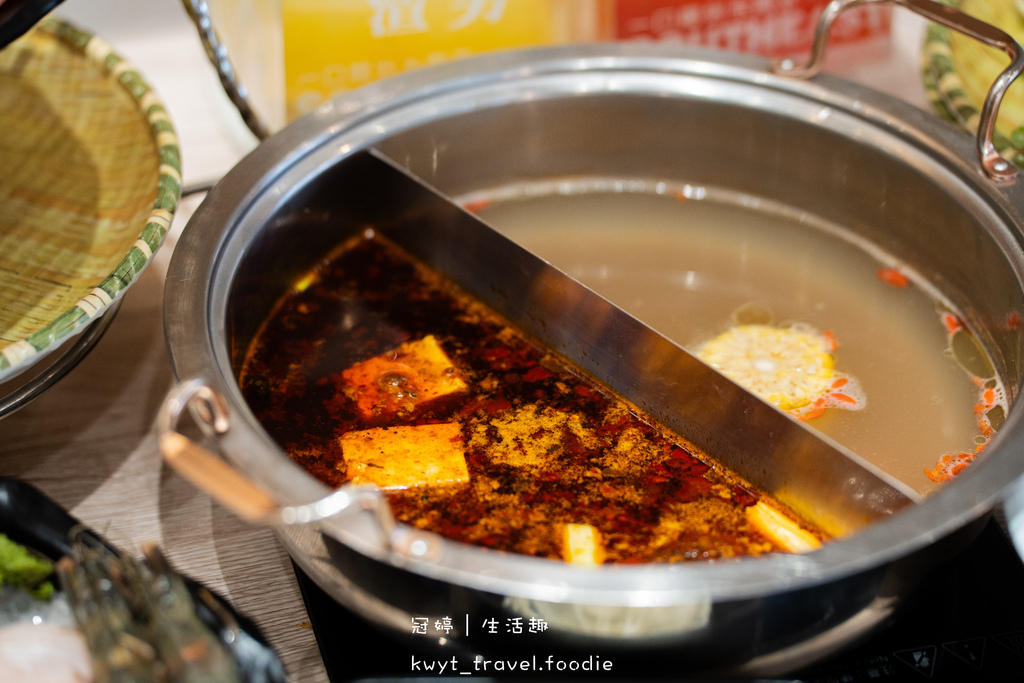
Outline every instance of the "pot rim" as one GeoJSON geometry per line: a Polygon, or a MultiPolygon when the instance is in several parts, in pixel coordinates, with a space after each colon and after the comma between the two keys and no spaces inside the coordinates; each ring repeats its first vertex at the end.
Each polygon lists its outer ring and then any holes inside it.
{"type": "MultiPolygon", "coordinates": [[[[286,502],[306,502],[324,496],[329,490],[292,462],[244,410],[215,321],[218,302],[226,299],[230,261],[225,255],[226,245],[241,253],[244,244],[230,245],[232,233],[252,215],[253,207],[270,193],[277,199],[294,188],[287,185],[289,170],[327,148],[335,160],[374,142],[367,130],[382,116],[392,117],[450,96],[472,99],[471,93],[490,87],[588,73],[644,72],[664,79],[682,76],[761,87],[861,121],[910,145],[983,198],[1007,231],[994,237],[1005,249],[1020,248],[1021,220],[1015,206],[1024,206],[1024,192],[1019,183],[996,186],[976,163],[971,138],[949,124],[897,99],[826,74],[805,82],[767,72],[767,60],[713,51],[660,45],[616,44],[535,49],[487,55],[400,75],[333,99],[262,143],[219,182],[193,216],[178,243],[169,266],[165,296],[165,331],[174,372],[179,379],[200,378],[227,397],[234,410],[233,427],[220,442],[234,464],[271,488],[286,502]],[[364,137],[357,144],[345,139],[358,129],[364,137]]],[[[781,555],[704,563],[577,568],[555,561],[500,553],[447,541],[439,561],[414,560],[386,550],[333,522],[324,529],[358,551],[425,576],[491,592],[547,601],[646,606],[689,603],[696,599],[737,599],[809,587],[874,569],[925,548],[993,510],[1007,485],[1024,473],[1024,458],[1011,454],[1024,449],[1021,408],[1012,406],[1003,426],[980,459],[955,481],[916,506],[805,556],[781,555]]],[[[1006,387],[1015,397],[1019,387],[1006,387]]]]}

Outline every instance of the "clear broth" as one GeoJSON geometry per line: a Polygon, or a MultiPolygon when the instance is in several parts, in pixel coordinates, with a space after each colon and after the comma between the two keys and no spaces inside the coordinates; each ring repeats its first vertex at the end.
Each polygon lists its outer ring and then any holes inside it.
{"type": "Polygon", "coordinates": [[[942,312],[955,312],[945,299],[918,276],[872,246],[854,241],[848,233],[806,214],[726,191],[660,183],[579,180],[512,186],[459,198],[461,202],[498,230],[572,276],[690,351],[751,315],[782,325],[800,323],[833,333],[839,345],[834,353],[836,370],[858,379],[868,402],[862,411],[831,410],[808,423],[924,495],[939,486],[924,474],[944,454],[973,450],[982,439],[975,408],[981,391],[971,375],[954,357],[942,312]],[[896,269],[908,278],[907,286],[896,286],[878,276],[881,268],[896,269]]]}

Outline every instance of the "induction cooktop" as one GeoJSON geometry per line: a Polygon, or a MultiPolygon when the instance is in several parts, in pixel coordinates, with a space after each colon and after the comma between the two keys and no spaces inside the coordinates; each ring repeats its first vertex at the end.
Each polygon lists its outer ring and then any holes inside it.
{"type": "MultiPolygon", "coordinates": [[[[993,518],[967,550],[933,569],[899,612],[871,639],[815,665],[776,680],[795,680],[810,683],[843,683],[916,681],[981,683],[1024,680],[1024,565],[998,522],[993,518]]],[[[442,660],[424,660],[419,653],[369,627],[366,622],[334,601],[296,567],[296,574],[331,683],[454,679],[544,681],[573,680],[667,680],[687,678],[670,660],[629,661],[629,671],[613,667],[605,671],[598,652],[583,671],[579,662],[575,671],[476,671],[442,666],[442,660]]]]}

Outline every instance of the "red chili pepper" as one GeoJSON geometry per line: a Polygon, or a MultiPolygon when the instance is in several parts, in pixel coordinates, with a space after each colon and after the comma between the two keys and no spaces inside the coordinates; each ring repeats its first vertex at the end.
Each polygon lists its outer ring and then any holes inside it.
{"type": "Polygon", "coordinates": [[[908,282],[908,278],[896,269],[888,268],[881,268],[876,271],[876,276],[883,282],[892,286],[902,288],[907,286],[908,282]]]}
{"type": "Polygon", "coordinates": [[[542,381],[551,377],[555,374],[538,364],[523,375],[523,380],[530,382],[542,381]]]}
{"type": "Polygon", "coordinates": [[[463,204],[463,208],[470,213],[476,213],[489,207],[493,202],[489,199],[481,199],[463,204]]]}
{"type": "Polygon", "coordinates": [[[508,356],[511,352],[507,347],[494,347],[496,348],[486,349],[480,354],[483,359],[487,361],[494,361],[508,356]]]}
{"type": "Polygon", "coordinates": [[[492,415],[498,412],[510,410],[512,407],[511,403],[503,395],[499,395],[486,403],[486,408],[487,412],[492,415]]]}

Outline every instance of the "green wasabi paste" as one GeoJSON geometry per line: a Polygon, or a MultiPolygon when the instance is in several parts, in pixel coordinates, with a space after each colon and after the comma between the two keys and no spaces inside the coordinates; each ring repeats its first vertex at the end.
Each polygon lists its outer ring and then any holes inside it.
{"type": "Polygon", "coordinates": [[[9,585],[16,588],[23,588],[38,600],[49,600],[54,591],[54,586],[48,579],[53,572],[53,566],[50,561],[34,556],[23,546],[11,540],[4,534],[0,534],[0,587],[9,585]]]}

